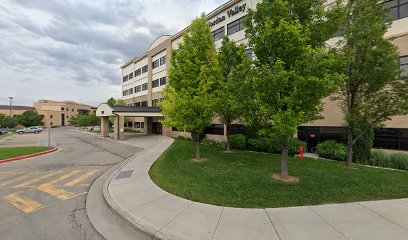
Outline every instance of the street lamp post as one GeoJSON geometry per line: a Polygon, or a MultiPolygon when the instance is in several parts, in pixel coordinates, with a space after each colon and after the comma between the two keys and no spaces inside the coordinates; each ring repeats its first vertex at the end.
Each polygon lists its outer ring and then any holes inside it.
{"type": "Polygon", "coordinates": [[[12,118],[12,103],[13,97],[9,97],[10,107],[9,109],[10,113],[10,118],[12,118]]]}

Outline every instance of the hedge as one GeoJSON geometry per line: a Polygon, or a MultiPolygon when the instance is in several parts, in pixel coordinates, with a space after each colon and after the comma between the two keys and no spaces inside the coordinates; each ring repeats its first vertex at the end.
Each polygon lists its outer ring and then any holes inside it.
{"type": "MultiPolygon", "coordinates": [[[[281,144],[277,141],[273,139],[267,138],[258,138],[256,139],[249,139],[248,142],[248,149],[254,151],[261,152],[274,153],[278,154],[281,153],[281,144]]],[[[291,139],[289,142],[288,150],[288,154],[292,156],[299,154],[299,147],[303,146],[306,150],[306,143],[297,139],[291,139]]]]}
{"type": "Polygon", "coordinates": [[[237,134],[235,135],[231,135],[230,140],[231,148],[239,150],[245,150],[246,148],[246,137],[242,134],[237,134]]]}
{"type": "Polygon", "coordinates": [[[317,152],[319,156],[319,157],[331,159],[339,161],[346,161],[347,157],[347,148],[344,144],[338,143],[333,140],[329,140],[322,143],[320,143],[317,147],[317,152]]]}

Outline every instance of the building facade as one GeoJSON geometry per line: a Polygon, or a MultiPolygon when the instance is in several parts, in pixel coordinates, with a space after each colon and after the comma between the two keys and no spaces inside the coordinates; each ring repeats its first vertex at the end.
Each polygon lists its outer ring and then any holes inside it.
{"type": "Polygon", "coordinates": [[[63,126],[70,125],[70,119],[74,116],[81,114],[95,113],[96,109],[88,105],[77,103],[70,101],[60,101],[44,100],[40,100],[34,103],[34,109],[37,111],[39,115],[43,116],[43,123],[44,127],[63,126]]]}
{"type": "MultiPolygon", "coordinates": [[[[144,106],[153,107],[163,100],[161,92],[168,82],[168,75],[170,67],[171,49],[178,49],[178,44],[183,42],[183,34],[188,31],[188,27],[174,35],[161,36],[154,41],[145,53],[129,61],[121,67],[121,79],[122,99],[130,106],[144,106]]],[[[211,28],[213,38],[218,49],[221,45],[222,38],[227,36],[233,41],[239,44],[248,44],[245,35],[245,28],[242,22],[246,15],[249,8],[254,9],[260,0],[230,0],[207,15],[208,23],[211,28]]],[[[313,144],[322,140],[341,136],[344,132],[344,122],[343,115],[337,103],[326,99],[324,113],[325,119],[307,124],[299,128],[299,138],[313,144]]],[[[400,65],[404,75],[408,77],[408,1],[398,0],[390,0],[382,3],[388,8],[393,19],[392,26],[386,36],[394,39],[393,43],[398,47],[400,54],[400,65]]],[[[376,132],[376,143],[377,147],[408,150],[408,116],[398,116],[385,123],[385,128],[376,132]]],[[[214,119],[214,125],[206,130],[207,136],[216,139],[225,139],[225,128],[214,119]]],[[[133,117],[128,126],[143,131],[145,118],[133,117]]],[[[162,129],[160,122],[161,117],[154,117],[152,121],[153,133],[162,134],[162,129]]],[[[233,127],[232,132],[240,132],[244,128],[238,124],[233,127]]],[[[187,134],[176,131],[165,130],[173,136],[187,134]]],[[[248,58],[253,58],[252,48],[247,47],[248,58]]],[[[327,44],[334,44],[339,38],[332,38],[327,44]]],[[[328,0],[327,4],[330,5],[335,0],[328,0]]]]}
{"type": "Polygon", "coordinates": [[[2,114],[13,117],[21,115],[26,111],[30,111],[34,110],[34,108],[29,106],[13,106],[13,104],[10,108],[10,105],[0,105],[0,114],[2,114]]]}

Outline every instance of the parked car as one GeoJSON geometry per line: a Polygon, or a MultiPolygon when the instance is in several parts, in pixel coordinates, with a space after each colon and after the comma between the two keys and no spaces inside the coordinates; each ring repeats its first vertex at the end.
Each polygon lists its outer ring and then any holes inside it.
{"type": "Polygon", "coordinates": [[[20,134],[29,133],[33,133],[37,134],[41,132],[42,131],[44,130],[40,127],[36,126],[31,126],[33,127],[30,127],[22,129],[17,130],[16,133],[20,134]]]}
{"type": "Polygon", "coordinates": [[[0,129],[0,135],[3,135],[8,133],[9,132],[3,129],[0,129]]]}

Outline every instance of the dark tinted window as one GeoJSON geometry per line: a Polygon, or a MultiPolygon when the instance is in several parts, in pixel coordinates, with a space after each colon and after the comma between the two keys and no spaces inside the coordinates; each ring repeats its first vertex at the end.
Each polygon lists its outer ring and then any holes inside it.
{"type": "Polygon", "coordinates": [[[161,79],[160,77],[160,86],[166,85],[166,81],[167,81],[166,77],[162,77],[161,79]]]}
{"type": "Polygon", "coordinates": [[[225,28],[224,26],[212,32],[212,37],[214,41],[216,41],[223,38],[225,35],[225,28]]]}
{"type": "Polygon", "coordinates": [[[227,34],[230,35],[240,31],[246,28],[244,27],[243,23],[243,19],[244,21],[245,17],[243,17],[239,19],[229,24],[228,23],[227,30],[227,34]]]}

